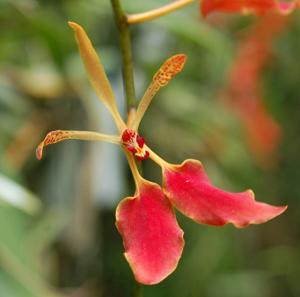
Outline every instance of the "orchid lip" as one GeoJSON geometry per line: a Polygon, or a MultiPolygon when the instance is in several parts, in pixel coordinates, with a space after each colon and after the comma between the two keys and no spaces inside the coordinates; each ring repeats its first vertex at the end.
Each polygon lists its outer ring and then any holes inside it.
{"type": "Polygon", "coordinates": [[[130,152],[133,153],[137,160],[141,161],[147,159],[150,155],[145,144],[144,138],[140,136],[137,132],[131,129],[125,129],[121,136],[123,146],[130,152]]]}

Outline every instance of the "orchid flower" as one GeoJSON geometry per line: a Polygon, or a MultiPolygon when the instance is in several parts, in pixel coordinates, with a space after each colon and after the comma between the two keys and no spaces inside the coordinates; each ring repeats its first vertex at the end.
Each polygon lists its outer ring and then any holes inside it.
{"type": "Polygon", "coordinates": [[[112,89],[100,60],[87,35],[82,27],[70,21],[69,24],[74,31],[82,58],[90,81],[100,99],[110,111],[118,129],[119,135],[109,135],[88,131],[68,131],[60,130],[49,132],[36,150],[37,158],[41,159],[44,147],[68,139],[104,141],[117,144],[121,147],[127,158],[136,186],[135,196],[124,198],[119,204],[116,210],[116,226],[122,237],[125,250],[125,256],[137,281],[144,284],[157,284],[174,271],[181,256],[184,244],[183,233],[177,222],[173,207],[177,208],[182,213],[199,223],[217,226],[231,223],[240,228],[252,224],[258,224],[268,221],[285,211],[286,206],[273,206],[255,201],[253,192],[249,190],[239,193],[232,193],[224,191],[213,186],[207,176],[201,163],[196,160],[189,159],[178,165],[168,163],[147,146],[143,137],[138,134],[139,125],[153,97],[160,89],[168,84],[172,78],[182,70],[187,57],[183,54],[177,54],[166,60],[153,77],[152,81],[141,100],[136,111],[130,114],[128,121],[125,123],[119,113],[112,89]],[[163,187],[144,179],[139,173],[135,159],[140,160],[150,158],[162,168],[163,178],[163,187]]]}
{"type": "Polygon", "coordinates": [[[249,147],[252,151],[259,162],[270,161],[277,149],[281,136],[281,130],[279,125],[266,108],[259,83],[259,79],[262,74],[264,68],[271,56],[271,49],[272,41],[286,28],[289,23],[289,18],[274,13],[270,13],[257,21],[251,28],[246,36],[239,45],[236,56],[229,72],[229,79],[224,91],[224,98],[226,103],[238,116],[244,128],[249,147]]]}
{"type": "Polygon", "coordinates": [[[238,13],[242,13],[246,14],[251,13],[260,14],[264,14],[270,11],[276,11],[281,14],[288,14],[292,12],[296,8],[300,7],[300,0],[295,0],[287,2],[276,0],[201,0],[201,12],[203,16],[207,16],[209,14],[213,12],[238,13]]]}

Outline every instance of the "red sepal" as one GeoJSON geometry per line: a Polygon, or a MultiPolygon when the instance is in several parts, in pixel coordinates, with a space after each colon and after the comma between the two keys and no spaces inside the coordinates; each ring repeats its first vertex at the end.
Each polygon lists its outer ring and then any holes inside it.
{"type": "Polygon", "coordinates": [[[259,14],[263,14],[269,11],[278,7],[276,0],[201,0],[201,12],[204,17],[213,12],[237,13],[242,12],[249,12],[259,14]]]}
{"type": "Polygon", "coordinates": [[[138,161],[140,161],[144,160],[148,158],[150,154],[149,153],[146,149],[145,146],[145,142],[144,138],[140,136],[137,132],[131,129],[125,129],[122,135],[122,142],[123,144],[129,152],[133,153],[138,161]]]}
{"type": "Polygon", "coordinates": [[[251,190],[239,193],[232,193],[224,191],[213,186],[210,182],[200,162],[196,160],[187,160],[180,165],[169,166],[163,168],[163,173],[165,193],[176,208],[187,216],[199,223],[220,226],[231,223],[240,228],[252,224],[258,224],[263,223],[281,214],[287,208],[286,206],[280,207],[274,206],[264,203],[255,201],[254,194],[251,190]]]}
{"type": "Polygon", "coordinates": [[[136,280],[141,283],[149,285],[158,283],[174,271],[181,256],[184,244],[183,236],[183,232],[178,225],[173,209],[170,203],[166,198],[161,188],[156,184],[144,181],[139,188],[139,192],[136,196],[126,198],[119,203],[116,212],[116,225],[123,238],[123,242],[125,250],[125,256],[134,274],[136,280]]]}

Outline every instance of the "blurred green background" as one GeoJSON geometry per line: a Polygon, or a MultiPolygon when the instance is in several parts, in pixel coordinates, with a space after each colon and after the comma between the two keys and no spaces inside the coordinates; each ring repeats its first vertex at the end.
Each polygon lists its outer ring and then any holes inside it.
{"type": "MultiPolygon", "coordinates": [[[[110,133],[115,131],[110,115],[96,97],[87,80],[72,33],[66,22],[71,19],[85,27],[100,54],[119,101],[120,110],[125,114],[122,84],[120,50],[109,0],[0,0],[0,297],[90,297],[98,296],[121,297],[133,296],[137,287],[123,254],[122,241],[114,225],[114,208],[122,198],[133,193],[133,182],[120,149],[110,144],[69,141],[47,148],[42,162],[35,159],[35,148],[47,132],[54,129],[93,130],[110,133]]],[[[282,136],[277,155],[268,166],[263,166],[249,148],[240,122],[234,113],[219,100],[240,42],[256,19],[250,16],[217,15],[205,20],[199,16],[199,3],[195,3],[187,8],[154,21],[132,27],[132,37],[137,95],[141,97],[152,76],[164,60],[175,53],[187,53],[188,60],[184,71],[156,96],[142,123],[141,132],[151,147],[170,162],[179,163],[187,158],[195,158],[202,161],[215,184],[230,191],[241,191],[250,187],[255,191],[258,200],[279,205],[289,204],[289,209],[285,214],[265,224],[238,230],[230,225],[220,228],[198,225],[178,214],[180,224],[184,230],[186,243],[183,256],[176,271],[159,285],[142,288],[144,296],[205,297],[300,297],[300,170],[300,88],[300,13],[294,12],[286,29],[273,41],[271,57],[261,76],[261,83],[266,106],[282,128],[282,136]]],[[[128,13],[138,12],[166,4],[168,0],[142,1],[122,1],[128,13]]],[[[150,180],[160,182],[160,171],[152,162],[144,161],[144,175],[150,180]]]]}

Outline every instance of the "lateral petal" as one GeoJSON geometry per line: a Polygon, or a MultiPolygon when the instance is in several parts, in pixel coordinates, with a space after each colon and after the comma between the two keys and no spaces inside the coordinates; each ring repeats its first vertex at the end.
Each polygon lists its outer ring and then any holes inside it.
{"type": "Polygon", "coordinates": [[[111,143],[120,144],[120,141],[119,136],[110,135],[89,131],[84,131],[64,130],[53,130],[55,131],[50,131],[45,137],[43,141],[39,144],[36,150],[36,156],[38,160],[41,160],[43,155],[43,151],[46,146],[67,140],[75,140],[98,141],[103,141],[111,143]]]}
{"type": "Polygon", "coordinates": [[[122,237],[125,250],[124,254],[134,274],[136,280],[141,283],[149,285],[156,284],[164,279],[175,270],[182,253],[184,243],[183,236],[183,232],[178,225],[174,211],[170,203],[166,198],[161,188],[156,184],[143,180],[139,187],[138,193],[133,197],[128,197],[122,200],[119,204],[116,211],[116,226],[122,237]]]}
{"type": "Polygon", "coordinates": [[[178,54],[173,56],[166,60],[155,74],[152,79],[152,81],[149,86],[141,100],[139,104],[135,115],[132,121],[128,121],[128,127],[137,130],[141,121],[153,98],[156,94],[161,88],[166,86],[175,76],[183,70],[185,63],[187,58],[185,54],[178,54]]]}
{"type": "Polygon", "coordinates": [[[180,211],[187,216],[199,223],[220,226],[231,223],[240,228],[245,227],[250,224],[258,224],[263,223],[279,215],[286,210],[287,206],[274,206],[264,203],[255,201],[254,193],[250,190],[239,193],[233,193],[224,191],[212,185],[207,176],[201,163],[196,160],[189,159],[185,161],[180,165],[163,166],[164,189],[166,194],[174,206],[180,211]]]}

